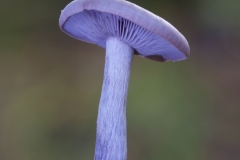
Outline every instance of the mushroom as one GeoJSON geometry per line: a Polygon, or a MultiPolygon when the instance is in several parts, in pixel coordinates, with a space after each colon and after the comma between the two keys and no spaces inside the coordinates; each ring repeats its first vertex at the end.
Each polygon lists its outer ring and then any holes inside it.
{"type": "Polygon", "coordinates": [[[62,31],[74,38],[83,41],[95,44],[106,49],[104,76],[103,84],[98,113],[97,124],[96,146],[94,160],[127,160],[126,124],[126,108],[129,78],[132,59],[134,54],[161,62],[166,61],[177,61],[186,59],[189,55],[190,49],[187,41],[183,35],[169,23],[163,19],[144,9],[130,2],[122,0],[75,0],[68,4],[61,13],[59,24],[62,31]]]}

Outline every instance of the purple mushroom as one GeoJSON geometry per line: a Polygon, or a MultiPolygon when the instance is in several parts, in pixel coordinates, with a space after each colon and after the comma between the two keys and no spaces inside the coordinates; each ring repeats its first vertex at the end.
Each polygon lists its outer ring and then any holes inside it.
{"type": "Polygon", "coordinates": [[[189,55],[190,51],[188,43],[182,34],[169,23],[163,19],[144,9],[130,2],[122,0],[76,0],[68,4],[61,13],[59,24],[62,31],[74,38],[83,41],[95,44],[106,49],[106,53],[103,84],[98,113],[97,124],[96,146],[94,160],[127,160],[126,126],[126,108],[129,78],[132,59],[134,54],[154,60],[159,61],[177,61],[186,59],[189,55]]]}

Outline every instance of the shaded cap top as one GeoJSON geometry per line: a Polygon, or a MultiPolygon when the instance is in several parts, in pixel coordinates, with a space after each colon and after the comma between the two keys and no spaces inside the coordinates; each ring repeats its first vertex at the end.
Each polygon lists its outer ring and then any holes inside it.
{"type": "Polygon", "coordinates": [[[171,60],[172,61],[177,61],[185,59],[190,55],[190,49],[188,43],[184,36],[175,28],[170,23],[148,11],[130,2],[121,0],[75,0],[68,4],[62,11],[59,21],[60,28],[67,34],[79,40],[99,45],[104,48],[106,47],[106,40],[110,37],[116,37],[122,41],[135,49],[140,56],[159,61],[171,60]]]}

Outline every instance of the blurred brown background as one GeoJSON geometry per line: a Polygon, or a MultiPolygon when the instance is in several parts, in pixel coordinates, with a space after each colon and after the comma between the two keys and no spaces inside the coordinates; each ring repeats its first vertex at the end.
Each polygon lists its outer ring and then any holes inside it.
{"type": "MultiPolygon", "coordinates": [[[[240,26],[240,0],[160,0],[134,0],[133,2],[164,18],[176,27],[188,39],[191,49],[191,56],[187,60],[175,63],[170,62],[160,63],[134,56],[130,83],[127,109],[128,127],[128,160],[240,160],[240,26]]],[[[97,111],[103,77],[104,57],[104,49],[96,46],[75,40],[61,32],[58,25],[59,12],[71,1],[63,0],[44,0],[38,1],[20,0],[0,0],[0,7],[0,160],[88,160],[93,159],[94,151],[97,111]]]]}

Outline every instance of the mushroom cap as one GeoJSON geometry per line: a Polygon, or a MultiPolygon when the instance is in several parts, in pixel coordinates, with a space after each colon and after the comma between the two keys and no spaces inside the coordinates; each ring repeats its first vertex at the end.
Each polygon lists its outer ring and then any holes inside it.
{"type": "Polygon", "coordinates": [[[61,13],[59,21],[60,28],[67,34],[76,39],[91,43],[96,44],[106,49],[106,42],[109,37],[117,37],[122,41],[135,49],[138,55],[154,60],[160,61],[164,61],[168,60],[173,61],[177,61],[185,59],[190,55],[190,49],[188,43],[184,36],[168,22],[152,13],[130,2],[121,0],[75,0],[68,4],[61,13]]]}

